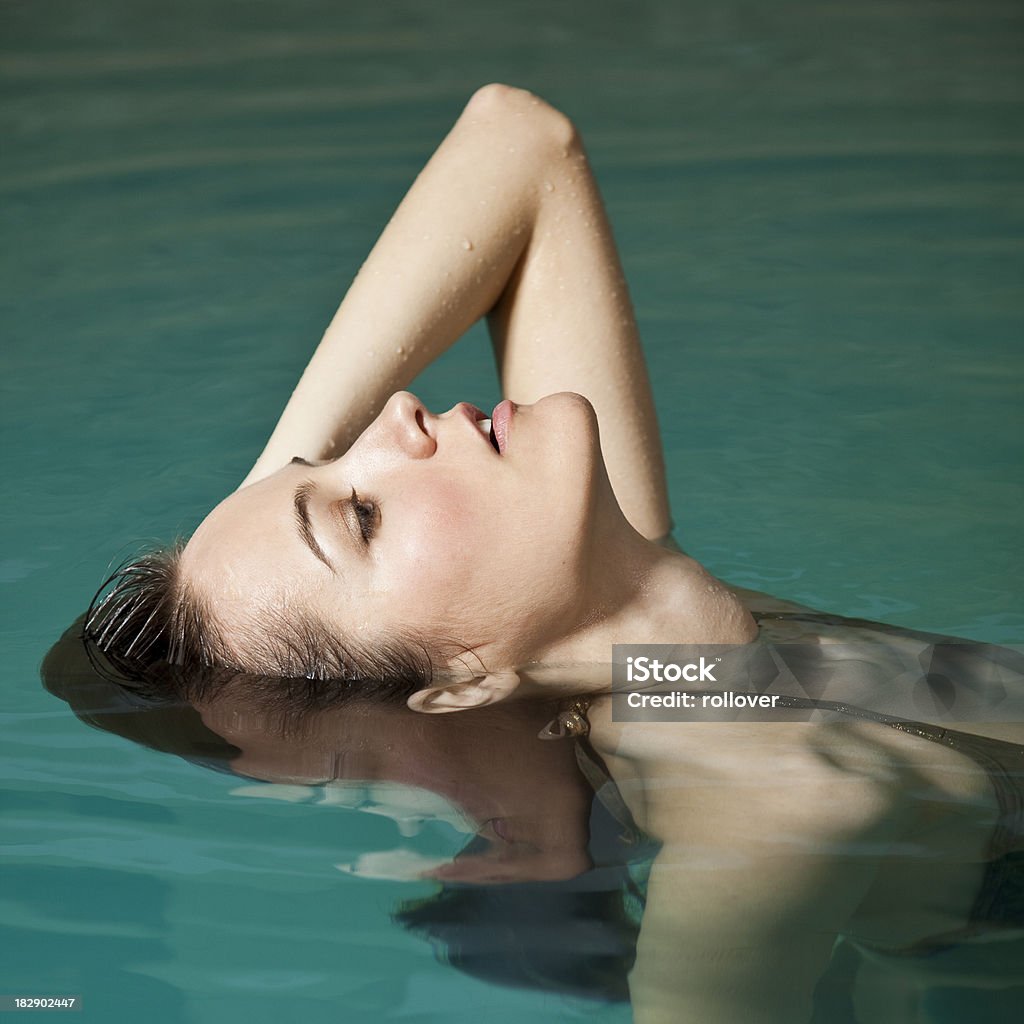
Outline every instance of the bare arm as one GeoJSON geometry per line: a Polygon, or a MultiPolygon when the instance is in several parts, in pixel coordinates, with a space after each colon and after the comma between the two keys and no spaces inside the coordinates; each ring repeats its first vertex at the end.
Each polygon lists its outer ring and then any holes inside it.
{"type": "Polygon", "coordinates": [[[816,891],[803,873],[810,869],[812,879],[821,874],[822,865],[805,856],[789,864],[783,857],[763,857],[758,850],[718,850],[713,856],[709,845],[703,862],[691,866],[685,857],[672,864],[673,850],[663,851],[653,867],[630,986],[634,1017],[637,1024],[677,1024],[682,1021],[717,1024],[741,1021],[753,1024],[795,1024],[811,1020],[813,987],[827,968],[837,933],[831,906],[816,907],[814,897],[834,903],[834,890],[825,887],[816,891]],[[729,859],[745,861],[742,869],[731,869],[729,859]]]}
{"type": "Polygon", "coordinates": [[[903,838],[908,807],[897,798],[900,787],[885,756],[874,763],[862,744],[860,731],[801,723],[619,723],[613,720],[610,699],[590,707],[591,737],[639,826],[663,844],[651,868],[630,988],[635,1024],[725,1024],[736,1021],[793,1024],[810,1020],[814,987],[827,968],[837,936],[845,933],[876,876],[878,861],[868,853],[903,838]]]}
{"type": "MultiPolygon", "coordinates": [[[[811,1020],[814,988],[828,966],[835,943],[871,885],[877,865],[862,847],[890,839],[891,820],[880,812],[876,788],[858,779],[804,781],[783,771],[775,775],[776,785],[694,787],[692,775],[680,788],[666,787],[672,807],[661,813],[671,833],[652,866],[630,988],[636,1024],[676,1024],[681,1021],[717,1024],[740,1021],[756,1024],[789,1024],[811,1020]]],[[[772,779],[772,765],[751,764],[751,776],[772,779]]]]}
{"type": "Polygon", "coordinates": [[[368,425],[391,393],[405,386],[476,321],[487,314],[506,397],[529,403],[556,390],[574,390],[587,396],[597,409],[610,477],[624,512],[637,529],[652,539],[668,533],[670,521],[660,440],[646,369],[626,286],[608,224],[581,142],[569,119],[523,90],[491,85],[479,90],[411,188],[360,270],[306,369],[268,443],[242,486],[272,473],[296,454],[317,460],[341,454],[368,425]]]}

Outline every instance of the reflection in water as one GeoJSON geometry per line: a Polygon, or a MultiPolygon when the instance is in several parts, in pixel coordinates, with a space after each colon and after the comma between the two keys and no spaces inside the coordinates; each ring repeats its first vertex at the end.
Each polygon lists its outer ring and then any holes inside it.
{"type": "MultiPolygon", "coordinates": [[[[1024,984],[1024,868],[1021,821],[1024,755],[1020,724],[1007,718],[987,724],[978,681],[996,679],[1003,698],[1020,692],[1020,655],[984,645],[935,646],[936,637],[777,609],[761,616],[762,646],[747,662],[786,663],[803,694],[817,692],[831,713],[815,721],[617,721],[608,696],[591,695],[588,738],[546,743],[538,737],[565,702],[526,699],[457,714],[424,716],[398,703],[367,704],[354,692],[332,705],[283,697],[281,681],[239,676],[196,706],[149,708],[93,671],[71,629],[44,665],[45,683],[89,723],[250,780],[232,790],[241,800],[269,799],[326,814],[369,813],[395,822],[395,838],[387,849],[365,850],[335,866],[349,876],[433,880],[438,891],[396,907],[393,920],[431,942],[441,960],[485,980],[607,1000],[630,1000],[638,1022],[677,1021],[682,1009],[706,1021],[944,1021],[942,1006],[969,1008],[978,1019],[999,1019],[1024,984]],[[902,699],[883,684],[907,658],[929,665],[942,693],[959,684],[972,694],[971,721],[959,728],[887,720],[871,703],[890,711],[902,699]]],[[[534,680],[538,690],[569,692],[571,681],[546,674],[534,680]]],[[[601,667],[585,689],[602,690],[601,667]]]]}
{"type": "Polygon", "coordinates": [[[281,700],[281,681],[237,676],[210,700],[191,705],[149,706],[96,672],[84,654],[74,626],[48,656],[43,670],[46,687],[66,700],[84,722],[250,781],[232,789],[241,800],[269,799],[328,814],[365,813],[394,820],[396,837],[387,849],[363,850],[351,861],[334,864],[343,875],[435,881],[434,895],[401,903],[393,913],[397,923],[431,942],[439,958],[468,973],[494,982],[607,1001],[628,1000],[627,976],[633,962],[642,902],[641,878],[654,846],[644,841],[620,804],[599,802],[571,743],[542,742],[537,736],[558,710],[552,701],[510,703],[455,715],[424,716],[398,703],[366,704],[355,693],[332,708],[314,707],[300,698],[281,700]],[[449,856],[437,856],[436,847],[449,847],[449,856]]]}

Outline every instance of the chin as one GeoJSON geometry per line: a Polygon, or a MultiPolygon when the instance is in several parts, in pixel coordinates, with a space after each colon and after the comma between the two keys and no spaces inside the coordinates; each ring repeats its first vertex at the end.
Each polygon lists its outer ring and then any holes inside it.
{"type": "Polygon", "coordinates": [[[578,471],[580,467],[599,464],[603,471],[603,458],[601,453],[598,420],[595,409],[588,399],[574,392],[560,392],[545,397],[535,404],[534,408],[543,423],[543,429],[556,446],[556,450],[566,459],[566,471],[578,471]]]}
{"type": "Polygon", "coordinates": [[[581,430],[589,440],[598,446],[599,430],[596,412],[590,401],[582,395],[574,392],[559,392],[545,397],[536,403],[537,410],[561,425],[568,431],[578,436],[581,430]]]}
{"type": "Polygon", "coordinates": [[[542,399],[534,406],[543,419],[553,441],[558,463],[556,471],[564,483],[573,482],[572,490],[577,490],[587,509],[583,514],[588,518],[593,514],[594,501],[601,502],[612,494],[601,448],[598,419],[594,407],[586,397],[573,392],[558,392],[542,399]]]}
{"type": "Polygon", "coordinates": [[[553,393],[539,400],[537,405],[560,404],[564,406],[575,406],[582,410],[589,410],[589,414],[596,420],[596,414],[592,405],[586,397],[578,393],[569,391],[553,393]]]}

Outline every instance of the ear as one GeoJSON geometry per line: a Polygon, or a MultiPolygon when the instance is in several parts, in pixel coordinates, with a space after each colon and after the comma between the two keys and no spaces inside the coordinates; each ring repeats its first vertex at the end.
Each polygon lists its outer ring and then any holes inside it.
{"type": "Polygon", "coordinates": [[[520,684],[519,676],[512,670],[504,670],[471,680],[455,681],[415,692],[407,700],[408,707],[416,712],[432,714],[445,713],[481,707],[496,703],[509,697],[520,684]]]}

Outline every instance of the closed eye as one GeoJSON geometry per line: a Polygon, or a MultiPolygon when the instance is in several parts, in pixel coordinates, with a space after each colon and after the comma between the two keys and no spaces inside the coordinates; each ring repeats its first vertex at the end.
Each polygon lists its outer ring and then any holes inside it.
{"type": "Polygon", "coordinates": [[[371,499],[361,498],[353,487],[348,505],[358,524],[360,533],[365,543],[369,544],[379,527],[380,518],[378,505],[371,499]]]}

